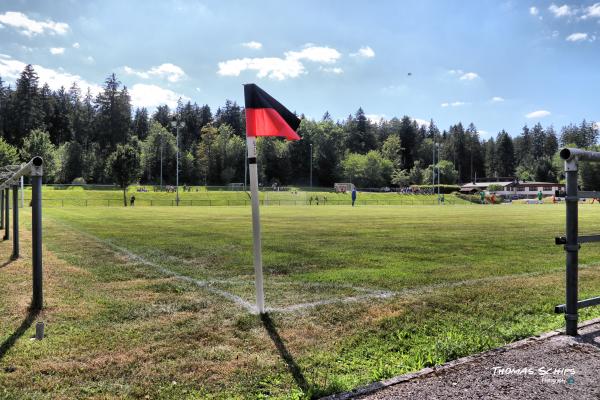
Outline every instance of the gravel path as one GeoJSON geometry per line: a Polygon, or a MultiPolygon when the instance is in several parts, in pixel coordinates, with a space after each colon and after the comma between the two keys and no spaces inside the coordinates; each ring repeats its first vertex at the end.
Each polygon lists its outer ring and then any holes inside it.
{"type": "Polygon", "coordinates": [[[504,400],[523,399],[600,399],[600,320],[594,320],[580,326],[580,337],[574,338],[554,332],[520,341],[507,346],[477,355],[463,358],[433,369],[429,368],[416,373],[404,375],[347,393],[330,396],[329,399],[367,399],[371,400],[390,399],[500,399],[504,400]]]}

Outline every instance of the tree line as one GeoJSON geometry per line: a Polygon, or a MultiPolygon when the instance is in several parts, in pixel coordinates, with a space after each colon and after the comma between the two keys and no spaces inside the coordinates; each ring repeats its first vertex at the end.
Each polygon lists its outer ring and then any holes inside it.
{"type": "MultiPolygon", "coordinates": [[[[162,175],[163,184],[175,184],[176,154],[179,146],[180,184],[224,185],[245,181],[245,117],[243,107],[229,99],[213,113],[208,105],[179,101],[175,110],[161,104],[151,115],[146,108],[132,108],[129,92],[113,73],[107,77],[100,92],[94,96],[89,89],[83,94],[75,82],[70,88],[51,90],[47,83],[41,83],[33,67],[27,64],[13,87],[0,79],[0,165],[14,164],[40,154],[46,161],[46,182],[61,183],[83,182],[127,184],[138,181],[143,184],[159,184],[162,175]],[[173,120],[179,125],[179,141],[173,120]]],[[[511,136],[504,130],[484,141],[473,122],[466,126],[460,122],[440,131],[432,119],[428,124],[421,124],[407,116],[371,122],[361,107],[342,121],[334,121],[327,111],[319,121],[301,117],[300,141],[288,142],[275,138],[260,138],[257,143],[260,180],[263,185],[309,185],[311,169],[314,186],[332,186],[334,182],[349,181],[360,187],[403,186],[432,183],[433,157],[442,184],[466,183],[482,177],[516,177],[521,180],[558,182],[562,177],[562,167],[556,155],[559,145],[572,145],[583,148],[593,148],[599,139],[596,124],[587,121],[562,127],[558,134],[552,126],[544,127],[539,123],[511,136]]],[[[596,186],[594,169],[583,173],[586,186],[596,186]]]]}

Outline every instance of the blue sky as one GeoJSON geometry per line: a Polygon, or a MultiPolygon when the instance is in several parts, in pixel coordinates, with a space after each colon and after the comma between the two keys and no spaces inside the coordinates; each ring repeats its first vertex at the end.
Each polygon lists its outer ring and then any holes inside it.
{"type": "Polygon", "coordinates": [[[434,119],[442,129],[458,121],[475,123],[484,139],[504,128],[515,136],[524,124],[562,125],[572,122],[600,119],[597,96],[600,91],[600,3],[589,2],[463,1],[283,1],[190,1],[178,0],[146,1],[6,0],[0,3],[0,76],[11,84],[27,62],[35,65],[41,78],[55,88],[75,81],[96,91],[107,75],[114,71],[131,92],[134,104],[152,109],[158,104],[174,104],[179,96],[216,108],[228,98],[243,104],[242,83],[255,82],[291,109],[319,119],[327,109],[337,120],[362,107],[372,118],[408,115],[418,120],[434,119]]]}

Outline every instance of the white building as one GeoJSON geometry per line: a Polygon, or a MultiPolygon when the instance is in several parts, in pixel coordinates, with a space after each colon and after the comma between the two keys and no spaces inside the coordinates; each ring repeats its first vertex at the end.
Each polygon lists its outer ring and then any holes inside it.
{"type": "Polygon", "coordinates": [[[496,194],[508,197],[531,198],[535,197],[541,191],[544,196],[549,196],[554,195],[556,190],[565,190],[565,184],[545,182],[534,182],[502,181],[498,182],[492,181],[486,181],[484,182],[474,182],[466,184],[461,187],[460,192],[466,194],[472,194],[484,191],[488,193],[492,192],[496,194]],[[501,187],[501,189],[492,191],[487,189],[492,185],[501,187]]]}

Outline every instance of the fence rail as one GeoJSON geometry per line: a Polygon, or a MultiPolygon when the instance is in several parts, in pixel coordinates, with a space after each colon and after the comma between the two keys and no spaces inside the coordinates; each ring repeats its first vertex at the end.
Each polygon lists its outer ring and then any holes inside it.
{"type": "Polygon", "coordinates": [[[13,232],[12,236],[13,248],[11,260],[19,259],[20,255],[19,224],[19,213],[18,198],[20,178],[29,176],[32,183],[31,215],[32,249],[32,296],[31,309],[35,311],[41,310],[43,306],[42,224],[42,192],[43,158],[36,156],[30,162],[20,165],[3,166],[0,170],[0,228],[4,228],[4,240],[10,240],[10,226],[11,222],[10,209],[12,208],[12,217],[13,232]],[[11,206],[10,192],[12,189],[12,207],[11,206]]]}
{"type": "MultiPolygon", "coordinates": [[[[44,207],[52,207],[56,208],[71,207],[123,207],[123,199],[88,199],[48,198],[43,200],[44,207]]],[[[273,200],[260,200],[260,206],[316,206],[339,205],[351,205],[351,200],[326,200],[320,199],[318,203],[316,200],[296,200],[277,199],[273,200]]],[[[438,199],[421,199],[413,197],[402,199],[376,200],[357,200],[355,204],[360,206],[383,205],[396,205],[401,206],[424,205],[438,205],[438,199]]],[[[216,206],[249,206],[251,203],[250,199],[203,199],[185,200],[179,199],[179,206],[189,207],[192,206],[203,206],[207,207],[216,206]]],[[[162,206],[172,207],[177,206],[176,200],[162,199],[136,199],[135,206],[149,207],[162,206]]],[[[448,205],[463,204],[469,204],[446,198],[444,204],[448,205]]],[[[30,201],[26,198],[26,202],[30,201]]]]}
{"type": "Polygon", "coordinates": [[[582,243],[600,242],[600,235],[579,235],[578,219],[579,221],[578,206],[581,198],[588,196],[591,192],[580,192],[578,185],[579,161],[600,162],[600,152],[596,152],[572,148],[562,148],[559,154],[564,161],[564,168],[566,180],[566,223],[564,236],[555,238],[555,244],[563,245],[566,255],[566,279],[565,304],[555,306],[555,313],[563,313],[566,321],[566,334],[573,336],[578,336],[578,309],[593,306],[600,304],[600,297],[596,297],[579,301],[578,271],[579,267],[579,252],[582,243]]]}

